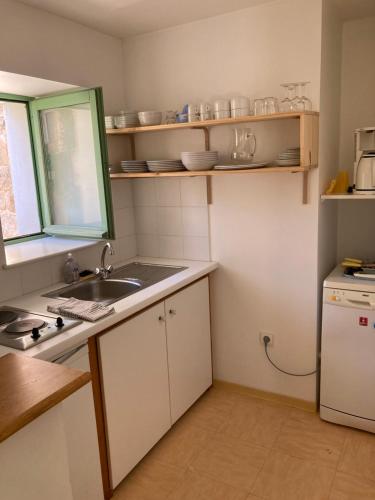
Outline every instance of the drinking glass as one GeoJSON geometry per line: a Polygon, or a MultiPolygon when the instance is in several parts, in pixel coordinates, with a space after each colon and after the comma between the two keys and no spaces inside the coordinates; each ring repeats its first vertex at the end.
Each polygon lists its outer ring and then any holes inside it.
{"type": "Polygon", "coordinates": [[[278,99],[274,97],[265,97],[264,100],[264,113],[267,114],[272,114],[277,113],[279,112],[279,108],[278,99]]]}
{"type": "Polygon", "coordinates": [[[254,115],[256,116],[265,114],[265,100],[261,98],[257,99],[255,99],[254,104],[254,115]]]}

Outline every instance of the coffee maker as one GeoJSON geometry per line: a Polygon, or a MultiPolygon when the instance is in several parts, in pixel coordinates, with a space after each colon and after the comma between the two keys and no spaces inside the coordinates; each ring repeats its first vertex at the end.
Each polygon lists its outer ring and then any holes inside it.
{"type": "Polygon", "coordinates": [[[354,132],[355,153],[354,170],[354,190],[355,194],[371,195],[375,195],[375,127],[358,128],[354,132]]]}

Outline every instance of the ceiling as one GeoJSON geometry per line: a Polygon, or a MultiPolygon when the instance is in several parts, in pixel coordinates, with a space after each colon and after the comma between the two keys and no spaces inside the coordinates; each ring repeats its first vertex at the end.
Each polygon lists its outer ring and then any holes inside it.
{"type": "Polygon", "coordinates": [[[61,0],[22,0],[22,3],[33,6],[82,24],[108,34],[122,38],[141,34],[195,21],[201,19],[215,16],[226,13],[269,2],[273,0],[77,0],[73,1],[61,0]]]}

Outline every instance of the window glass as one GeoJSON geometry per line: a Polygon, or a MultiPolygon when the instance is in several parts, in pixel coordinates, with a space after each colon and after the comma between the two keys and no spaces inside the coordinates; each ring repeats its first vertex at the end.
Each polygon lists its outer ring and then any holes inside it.
{"type": "Polygon", "coordinates": [[[27,105],[23,102],[0,101],[0,214],[3,236],[4,240],[40,233],[41,229],[39,214],[38,200],[35,180],[33,159],[30,138],[27,105]]]}
{"type": "Polygon", "coordinates": [[[91,110],[89,102],[76,105],[40,111],[45,165],[47,176],[47,188],[50,207],[51,225],[59,225],[97,227],[102,225],[100,201],[97,178],[97,171],[91,110]]]}

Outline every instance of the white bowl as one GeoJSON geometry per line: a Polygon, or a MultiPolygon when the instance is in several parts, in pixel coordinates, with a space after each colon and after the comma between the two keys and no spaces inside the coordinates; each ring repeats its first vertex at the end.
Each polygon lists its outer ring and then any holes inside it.
{"type": "Polygon", "coordinates": [[[187,169],[192,171],[209,170],[213,168],[218,162],[218,151],[206,151],[202,152],[181,152],[181,159],[183,164],[187,169]]]}

